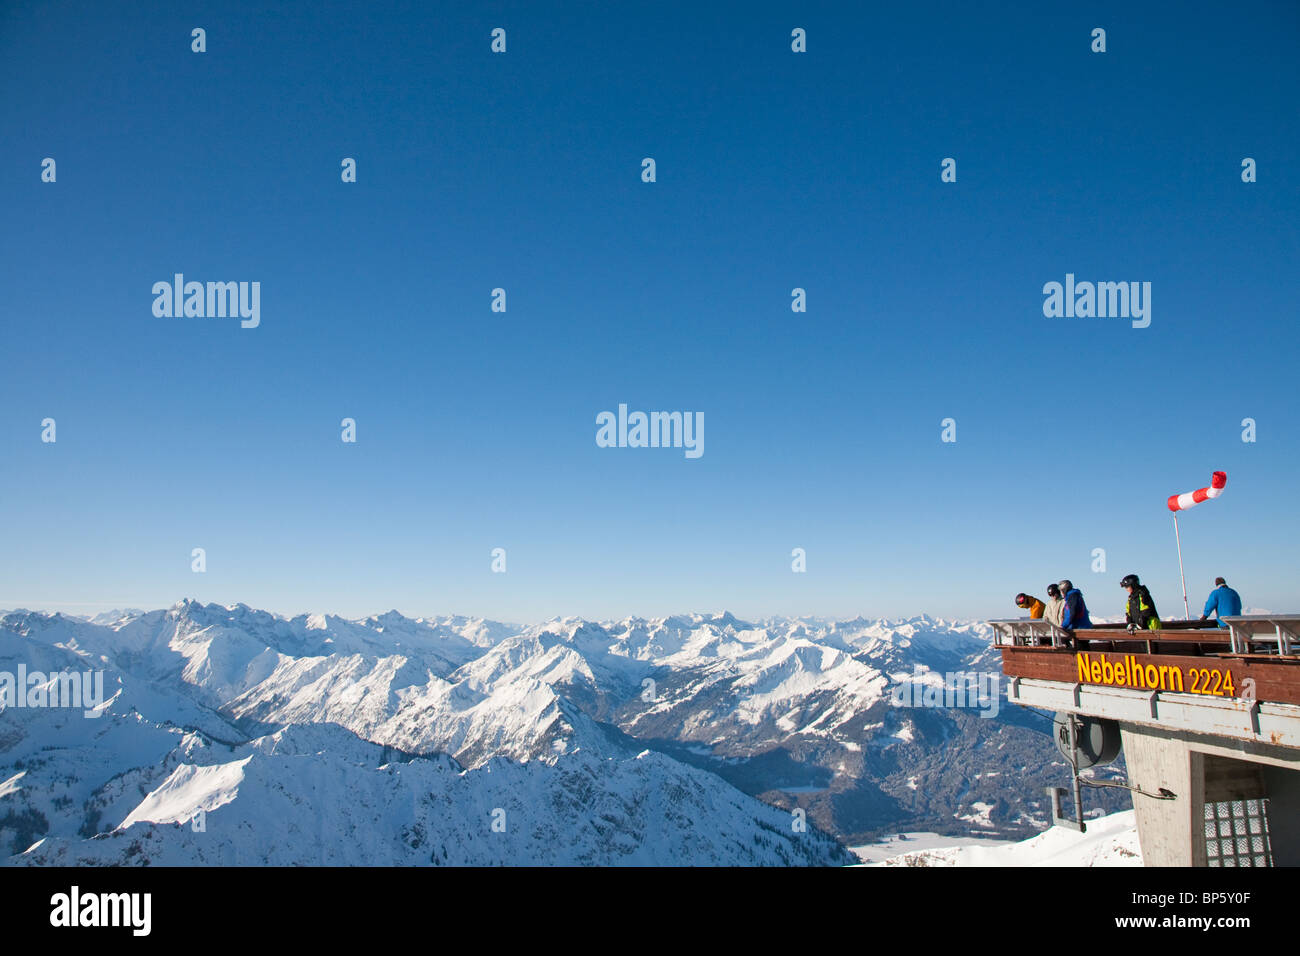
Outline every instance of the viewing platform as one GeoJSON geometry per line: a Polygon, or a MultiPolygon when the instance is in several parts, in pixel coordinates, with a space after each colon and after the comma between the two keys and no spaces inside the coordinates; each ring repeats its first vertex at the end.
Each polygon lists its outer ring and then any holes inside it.
{"type": "Polygon", "coordinates": [[[1300,615],[1248,615],[1224,618],[1225,629],[1210,621],[1165,621],[1160,630],[1130,633],[1122,624],[1067,631],[1044,620],[1023,619],[992,621],[1010,702],[1119,726],[1144,856],[1149,865],[1300,865],[1300,615]]]}

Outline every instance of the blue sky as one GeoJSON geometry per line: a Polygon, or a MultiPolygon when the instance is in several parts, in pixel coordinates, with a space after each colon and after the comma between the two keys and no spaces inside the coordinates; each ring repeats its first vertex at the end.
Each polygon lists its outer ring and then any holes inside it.
{"type": "Polygon", "coordinates": [[[5,369],[0,379],[0,604],[80,611],[196,598],[282,611],[465,613],[515,621],[729,609],[738,614],[1015,616],[1011,596],[1067,575],[1083,586],[1095,613],[1120,613],[1122,574],[1141,573],[1167,617],[1182,606],[1167,498],[1227,471],[1228,491],[1181,522],[1192,603],[1223,573],[1252,607],[1300,611],[1295,582],[1298,345],[1300,8],[1291,3],[1181,4],[1179,16],[1124,4],[1009,4],[995,12],[962,5],[582,4],[301,4],[297,13],[259,13],[231,3],[11,4],[0,10],[0,251],[5,369]],[[189,279],[261,282],[261,323],[153,316],[151,286],[179,271],[189,279]],[[618,407],[704,412],[705,452],[597,447],[595,416],[618,407]],[[1043,317],[1044,282],[1151,281],[1153,322],[1043,317]],[[340,182],[341,158],[357,159],[358,182],[340,182]],[[790,52],[792,28],[807,29],[808,53],[790,52]],[[507,53],[491,54],[489,32],[507,29],[507,53]],[[940,183],[942,158],[957,159],[957,183],[940,183]],[[492,288],[507,289],[508,312],[489,311],[492,288]],[[207,53],[189,51],[193,27],[207,29],[207,53]],[[792,288],[807,289],[808,312],[790,312],[792,288]],[[507,549],[507,574],[490,573],[494,547],[507,549]],[[340,442],[342,418],[357,420],[358,442],[340,442]],[[191,548],[206,549],[207,573],[190,571],[191,548]],[[807,550],[807,573],[791,573],[792,548],[807,550]],[[39,181],[44,157],[56,158],[57,183],[39,181]],[[1242,158],[1257,160],[1258,182],[1241,182],[1242,158]],[[43,418],[57,420],[57,443],[40,442],[43,418]],[[1096,26],[1107,29],[1107,53],[1089,51],[1096,26]],[[645,156],[657,160],[657,183],[640,181],[645,156]],[[1106,549],[1107,572],[1090,572],[1093,548],[1106,549]],[[957,442],[939,441],[945,417],[957,420],[957,442]],[[1244,417],[1257,420],[1258,441],[1241,442],[1244,417]]]}

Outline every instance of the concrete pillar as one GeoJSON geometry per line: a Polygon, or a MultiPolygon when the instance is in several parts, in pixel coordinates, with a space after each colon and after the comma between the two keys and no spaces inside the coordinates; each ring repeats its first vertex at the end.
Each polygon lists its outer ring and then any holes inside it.
{"type": "Polygon", "coordinates": [[[1204,834],[1204,754],[1189,749],[1187,742],[1160,728],[1121,723],[1124,756],[1130,784],[1152,795],[1165,788],[1176,796],[1171,800],[1163,800],[1137,793],[1132,796],[1144,863],[1148,866],[1204,866],[1206,862],[1204,834]]]}

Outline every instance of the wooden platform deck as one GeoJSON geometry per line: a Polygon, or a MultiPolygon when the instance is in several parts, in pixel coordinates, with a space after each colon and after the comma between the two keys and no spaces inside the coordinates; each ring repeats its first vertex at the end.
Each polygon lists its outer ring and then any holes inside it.
{"type": "Polygon", "coordinates": [[[1042,621],[1021,620],[992,622],[1005,676],[1073,684],[1092,684],[1157,693],[1179,693],[1300,705],[1300,647],[1295,639],[1300,630],[1300,617],[1232,618],[1228,629],[1193,621],[1170,621],[1160,630],[1130,633],[1122,627],[1106,626],[1069,632],[1042,621]]]}

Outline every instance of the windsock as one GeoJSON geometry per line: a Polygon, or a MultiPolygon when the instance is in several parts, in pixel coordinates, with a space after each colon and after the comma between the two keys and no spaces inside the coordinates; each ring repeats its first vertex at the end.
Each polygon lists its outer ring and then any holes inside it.
{"type": "Polygon", "coordinates": [[[1173,512],[1188,509],[1206,500],[1218,497],[1223,491],[1226,484],[1226,472],[1217,471],[1213,473],[1210,486],[1179,495],[1170,496],[1167,501],[1168,508],[1173,512]]]}

